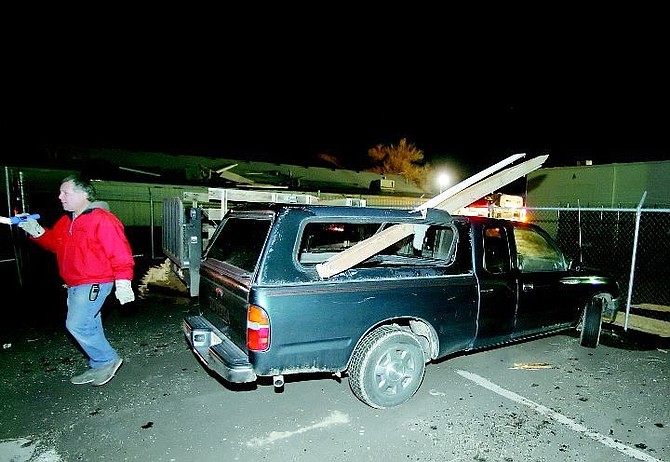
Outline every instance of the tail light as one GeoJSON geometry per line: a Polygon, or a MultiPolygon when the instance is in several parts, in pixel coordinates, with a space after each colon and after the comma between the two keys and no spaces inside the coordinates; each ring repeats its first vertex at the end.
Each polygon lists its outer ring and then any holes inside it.
{"type": "Polygon", "coordinates": [[[254,305],[250,305],[247,311],[247,345],[248,349],[256,351],[264,351],[269,348],[270,334],[270,328],[269,319],[266,312],[261,308],[254,305]]]}

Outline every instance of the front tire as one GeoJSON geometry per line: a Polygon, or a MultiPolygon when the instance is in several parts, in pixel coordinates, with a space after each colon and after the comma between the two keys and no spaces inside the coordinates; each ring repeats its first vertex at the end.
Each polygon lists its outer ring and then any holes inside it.
{"type": "Polygon", "coordinates": [[[581,324],[580,343],[583,347],[594,348],[599,344],[600,335],[602,326],[603,300],[602,297],[593,297],[586,306],[584,310],[581,324]]]}
{"type": "Polygon", "coordinates": [[[425,356],[418,338],[411,332],[395,326],[382,326],[365,337],[354,351],[348,373],[350,387],[357,398],[366,404],[374,408],[383,409],[400,405],[411,398],[418,389],[422,382],[425,370],[425,356]]]}

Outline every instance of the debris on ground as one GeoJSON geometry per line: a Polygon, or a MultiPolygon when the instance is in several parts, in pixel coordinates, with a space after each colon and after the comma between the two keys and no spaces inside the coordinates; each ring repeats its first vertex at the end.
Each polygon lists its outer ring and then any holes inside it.
{"type": "Polygon", "coordinates": [[[157,266],[153,266],[149,268],[142,278],[138,288],[140,296],[145,297],[151,290],[166,291],[172,291],[182,293],[188,293],[188,289],[186,285],[171,269],[171,261],[167,258],[163,263],[157,266]]]}
{"type": "Polygon", "coordinates": [[[552,369],[553,367],[550,363],[536,362],[522,362],[520,363],[514,363],[514,367],[509,368],[512,369],[524,369],[529,370],[548,369],[552,369]]]}

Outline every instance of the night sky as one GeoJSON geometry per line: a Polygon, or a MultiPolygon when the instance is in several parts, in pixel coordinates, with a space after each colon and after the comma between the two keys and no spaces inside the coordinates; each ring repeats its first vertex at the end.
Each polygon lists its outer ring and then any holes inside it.
{"type": "Polygon", "coordinates": [[[550,154],[546,166],[575,165],[578,161],[591,160],[596,164],[670,159],[669,116],[670,88],[662,58],[643,48],[626,49],[626,39],[588,46],[580,42],[555,44],[550,48],[536,48],[529,30],[523,29],[516,43],[489,41],[485,47],[459,50],[436,30],[429,40],[404,43],[404,36],[385,36],[366,43],[327,40],[327,48],[309,43],[309,36],[296,34],[280,43],[270,40],[250,49],[238,49],[225,37],[217,37],[219,47],[200,48],[177,40],[134,43],[127,39],[120,49],[116,35],[105,39],[104,44],[86,48],[84,37],[72,33],[67,40],[43,40],[33,52],[19,51],[12,66],[5,66],[6,91],[1,113],[5,156],[37,162],[45,151],[69,147],[126,149],[318,165],[317,155],[324,154],[337,158],[343,168],[365,168],[368,150],[379,144],[396,144],[403,138],[423,152],[427,163],[459,165],[465,173],[477,171],[514,153],[550,154]]]}
{"type": "Polygon", "coordinates": [[[551,155],[548,165],[574,165],[577,161],[589,159],[595,163],[670,160],[666,106],[647,97],[613,99],[583,95],[540,94],[533,96],[479,94],[475,91],[453,96],[446,90],[430,92],[399,89],[383,94],[372,94],[360,89],[342,95],[333,89],[298,92],[294,87],[272,90],[237,89],[243,94],[232,94],[200,88],[186,94],[174,95],[168,90],[157,93],[136,88],[130,93],[107,92],[103,95],[43,94],[13,114],[6,131],[19,147],[47,147],[70,146],[112,148],[268,160],[288,163],[309,164],[320,153],[339,158],[346,168],[364,166],[367,150],[379,144],[397,144],[402,137],[424,152],[425,160],[434,164],[446,161],[477,168],[516,152],[551,155]]]}

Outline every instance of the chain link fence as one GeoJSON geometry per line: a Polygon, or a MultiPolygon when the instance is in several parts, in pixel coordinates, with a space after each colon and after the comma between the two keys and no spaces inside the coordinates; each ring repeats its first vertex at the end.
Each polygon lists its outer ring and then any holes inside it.
{"type": "MultiPolygon", "coordinates": [[[[526,216],[529,221],[539,225],[554,237],[565,254],[576,263],[608,272],[618,280],[622,291],[622,306],[648,304],[670,306],[670,212],[668,208],[640,208],[526,207],[526,216]]],[[[422,203],[425,199],[392,198],[380,196],[366,196],[367,206],[410,209],[422,203]]]]}
{"type": "Polygon", "coordinates": [[[539,225],[553,236],[568,258],[582,265],[607,271],[617,279],[622,290],[623,302],[632,305],[648,304],[670,306],[670,245],[670,209],[579,208],[550,208],[538,207],[526,209],[528,220],[539,225]]]}

